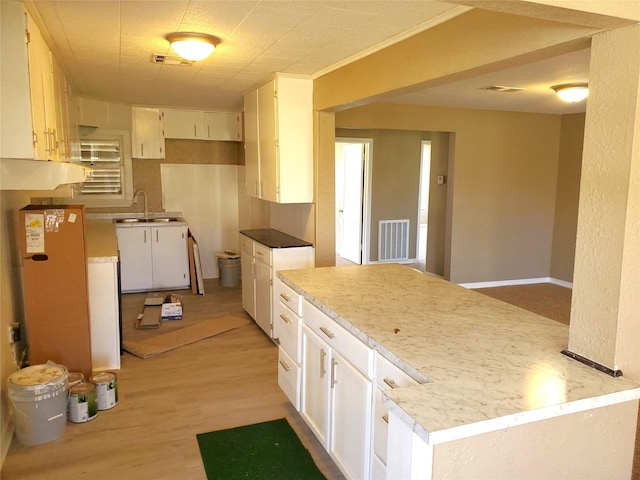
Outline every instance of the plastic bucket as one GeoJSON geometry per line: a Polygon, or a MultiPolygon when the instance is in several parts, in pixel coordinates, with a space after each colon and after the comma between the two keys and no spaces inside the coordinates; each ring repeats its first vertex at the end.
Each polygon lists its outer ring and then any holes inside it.
{"type": "Polygon", "coordinates": [[[56,440],[62,436],[66,423],[67,389],[68,372],[65,366],[54,364],[44,364],[31,366],[17,371],[10,375],[8,381],[8,393],[13,405],[16,433],[17,440],[24,445],[36,445],[56,440]]]}
{"type": "Polygon", "coordinates": [[[90,381],[96,385],[97,404],[98,410],[106,410],[114,407],[118,402],[118,398],[117,375],[112,372],[102,372],[91,376],[90,381]]]}
{"type": "Polygon", "coordinates": [[[74,386],[69,389],[69,420],[74,423],[82,423],[92,420],[98,414],[98,410],[96,388],[95,384],[91,383],[81,383],[74,386]]]}
{"type": "Polygon", "coordinates": [[[230,258],[218,257],[219,278],[221,287],[235,287],[239,285],[240,281],[241,263],[239,258],[230,258]]]}

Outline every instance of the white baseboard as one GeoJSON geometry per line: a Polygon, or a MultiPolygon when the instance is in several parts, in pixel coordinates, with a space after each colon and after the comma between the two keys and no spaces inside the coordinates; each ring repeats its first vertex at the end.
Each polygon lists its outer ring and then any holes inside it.
{"type": "Polygon", "coordinates": [[[544,283],[551,283],[568,288],[572,288],[572,283],[548,277],[543,277],[539,278],[519,279],[500,281],[465,283],[458,284],[461,286],[470,289],[487,288],[505,286],[524,285],[544,283]]]}

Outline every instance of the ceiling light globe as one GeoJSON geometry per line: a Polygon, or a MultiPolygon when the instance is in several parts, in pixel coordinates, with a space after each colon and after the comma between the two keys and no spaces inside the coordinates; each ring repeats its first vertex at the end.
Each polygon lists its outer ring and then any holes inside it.
{"type": "Polygon", "coordinates": [[[562,100],[571,103],[576,103],[581,101],[588,97],[588,84],[568,84],[566,85],[560,85],[551,87],[557,94],[562,100]]]}
{"type": "Polygon", "coordinates": [[[173,33],[166,36],[169,42],[176,53],[183,58],[190,61],[199,61],[209,56],[220,42],[218,38],[207,34],[193,33],[173,33]]]}

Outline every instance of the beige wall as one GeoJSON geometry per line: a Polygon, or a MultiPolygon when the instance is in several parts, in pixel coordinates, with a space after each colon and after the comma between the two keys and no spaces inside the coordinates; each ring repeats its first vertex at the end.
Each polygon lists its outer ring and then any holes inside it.
{"type": "MultiPolygon", "coordinates": [[[[455,133],[455,161],[446,189],[452,189],[451,216],[451,253],[450,280],[456,283],[467,283],[529,278],[548,277],[550,272],[556,180],[560,138],[561,116],[383,104],[373,104],[336,113],[336,125],[345,128],[371,128],[449,132],[455,133]]],[[[397,196],[402,190],[385,191],[382,197],[397,196]]]]}
{"type": "Polygon", "coordinates": [[[556,193],[556,203],[555,208],[550,277],[567,282],[573,282],[573,273],[578,212],[578,206],[582,160],[585,114],[579,114],[562,116],[561,136],[556,193]]]}
{"type": "Polygon", "coordinates": [[[0,460],[4,460],[10,446],[13,433],[13,421],[10,415],[11,407],[6,388],[7,378],[18,368],[17,364],[25,346],[21,343],[9,348],[8,330],[12,322],[21,322],[24,317],[24,308],[20,268],[21,262],[18,247],[17,227],[18,223],[18,210],[29,204],[29,196],[27,192],[16,192],[2,191],[0,195],[0,343],[0,422],[2,428],[0,439],[0,460]]]}
{"type": "MultiPolygon", "coordinates": [[[[239,142],[165,139],[165,159],[132,159],[133,183],[133,190],[144,190],[148,197],[147,199],[149,207],[155,212],[163,211],[162,205],[161,164],[215,164],[240,165],[244,163],[243,144],[239,142]]],[[[118,207],[117,211],[125,212],[129,211],[134,212],[142,211],[143,206],[139,204],[128,207],[118,207]]],[[[91,213],[102,212],[112,212],[114,208],[91,208],[86,211],[91,213]]]]}

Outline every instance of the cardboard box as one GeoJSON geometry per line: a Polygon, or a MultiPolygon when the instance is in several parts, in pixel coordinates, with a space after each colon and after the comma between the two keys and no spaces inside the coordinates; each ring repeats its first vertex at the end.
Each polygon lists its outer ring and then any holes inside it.
{"type": "Polygon", "coordinates": [[[165,297],[162,305],[161,318],[163,321],[168,320],[181,320],[183,315],[182,306],[182,296],[175,294],[170,294],[165,297]]]}
{"type": "Polygon", "coordinates": [[[182,307],[181,303],[162,303],[161,317],[163,321],[168,320],[182,320],[182,307]]]}

